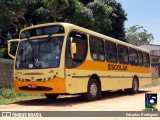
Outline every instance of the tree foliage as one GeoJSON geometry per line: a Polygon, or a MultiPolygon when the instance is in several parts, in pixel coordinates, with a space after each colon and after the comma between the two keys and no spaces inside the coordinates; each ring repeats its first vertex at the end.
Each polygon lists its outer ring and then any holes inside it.
{"type": "Polygon", "coordinates": [[[125,17],[127,16],[120,3],[119,3],[115,0],[1,0],[0,3],[0,48],[4,48],[7,47],[7,39],[13,39],[18,37],[19,30],[27,26],[50,22],[67,22],[75,24],[85,28],[90,29],[108,36],[116,38],[125,41],[124,23],[127,18],[125,17]]]}
{"type": "Polygon", "coordinates": [[[135,25],[131,27],[126,29],[126,38],[127,42],[132,44],[135,45],[148,44],[152,41],[154,40],[153,34],[146,32],[148,31],[144,29],[143,26],[135,25]]]}

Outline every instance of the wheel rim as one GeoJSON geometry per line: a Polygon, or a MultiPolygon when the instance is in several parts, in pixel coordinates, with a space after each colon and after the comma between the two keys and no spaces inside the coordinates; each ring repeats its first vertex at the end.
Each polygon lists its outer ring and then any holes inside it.
{"type": "Polygon", "coordinates": [[[90,87],[90,94],[93,98],[94,97],[97,95],[97,85],[94,83],[92,83],[90,87]]]}

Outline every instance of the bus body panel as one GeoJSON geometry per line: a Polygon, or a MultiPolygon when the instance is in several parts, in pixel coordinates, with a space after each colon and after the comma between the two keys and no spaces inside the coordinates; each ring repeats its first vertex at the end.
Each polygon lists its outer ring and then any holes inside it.
{"type": "MultiPolygon", "coordinates": [[[[99,77],[101,85],[101,91],[111,90],[122,89],[131,88],[132,86],[132,81],[135,76],[137,76],[139,81],[139,87],[150,84],[151,82],[151,68],[149,67],[135,66],[116,63],[111,63],[104,61],[102,62],[98,61],[94,61],[91,56],[90,49],[89,40],[89,36],[91,35],[102,38],[104,40],[106,40],[114,42],[117,44],[121,44],[144,52],[149,53],[149,51],[117,40],[113,38],[109,37],[103,35],[71,24],[63,23],[50,23],[48,24],[44,24],[31,27],[23,29],[20,33],[27,29],[34,28],[42,26],[58,25],[62,25],[64,27],[65,31],[64,36],[64,40],[61,54],[60,65],[58,68],[41,69],[33,70],[16,70],[14,67],[14,87],[17,92],[21,92],[42,93],[51,93],[68,94],[72,94],[83,93],[87,92],[87,88],[88,82],[91,76],[95,74],[99,77]],[[66,68],[65,63],[65,59],[66,43],[69,32],[73,30],[82,32],[86,34],[88,39],[88,53],[86,59],[80,66],[73,68],[66,68]],[[44,91],[46,90],[36,90],[32,89],[24,90],[20,90],[19,87],[28,87],[29,84],[33,85],[52,88],[52,90],[44,91]],[[23,82],[18,79],[24,79],[45,79],[43,78],[49,79],[47,78],[51,77],[51,79],[47,81],[34,81],[36,80],[29,81],[25,81],[23,82]]],[[[40,36],[43,37],[48,37],[46,36],[40,36]]]]}
{"type": "Polygon", "coordinates": [[[15,77],[14,80],[14,87],[15,91],[19,92],[23,92],[36,93],[59,93],[63,94],[66,93],[66,86],[65,79],[56,77],[56,78],[53,79],[49,81],[43,82],[22,82],[18,80],[15,77]],[[36,85],[36,88],[29,88],[29,85],[36,85]],[[50,88],[53,90],[48,90],[46,89],[50,88]]]}
{"type": "MultiPolygon", "coordinates": [[[[150,68],[144,68],[144,67],[125,65],[117,64],[115,65],[121,66],[122,66],[119,70],[108,70],[108,64],[110,64],[112,63],[94,61],[88,60],[86,60],[83,64],[78,67],[66,70],[67,71],[68,71],[65,76],[70,75],[70,79],[71,79],[76,82],[74,83],[76,87],[74,88],[76,89],[75,93],[83,93],[87,91],[87,85],[90,78],[93,74],[97,74],[100,79],[101,83],[101,89],[102,91],[111,90],[122,89],[131,88],[132,86],[132,81],[135,76],[137,76],[139,80],[139,85],[140,87],[151,83],[150,68]],[[124,66],[127,66],[127,69],[124,67],[124,70],[123,67],[124,66]],[[136,72],[136,73],[134,72],[135,70],[136,72]],[[86,87],[81,87],[84,86],[86,87]]],[[[116,64],[112,64],[114,65],[116,64]]]]}

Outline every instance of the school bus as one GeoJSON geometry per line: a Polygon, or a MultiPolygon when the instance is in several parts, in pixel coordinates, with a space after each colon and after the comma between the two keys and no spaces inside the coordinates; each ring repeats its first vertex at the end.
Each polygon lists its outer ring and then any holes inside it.
{"type": "Polygon", "coordinates": [[[20,92],[40,93],[45,94],[47,99],[56,99],[59,95],[66,94],[78,94],[83,95],[88,101],[95,100],[101,97],[101,91],[123,90],[127,90],[133,93],[138,93],[139,87],[147,85],[151,83],[151,73],[150,56],[149,51],[141,48],[121,41],[98,33],[75,25],[68,23],[46,23],[25,28],[20,31],[19,39],[11,40],[8,41],[8,54],[15,60],[14,65],[14,75],[13,80],[15,91],[20,92]],[[10,53],[11,43],[19,42],[15,56],[10,53]]]}

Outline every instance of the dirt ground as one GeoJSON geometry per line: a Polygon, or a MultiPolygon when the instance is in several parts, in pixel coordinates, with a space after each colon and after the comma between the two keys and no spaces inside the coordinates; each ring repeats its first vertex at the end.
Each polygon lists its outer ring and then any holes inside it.
{"type": "MultiPolygon", "coordinates": [[[[138,94],[133,94],[135,95],[129,94],[123,91],[113,92],[109,92],[105,93],[101,99],[96,101],[91,102],[87,102],[83,100],[82,99],[80,96],[68,96],[61,98],[61,96],[58,100],[54,101],[49,101],[45,99],[28,100],[15,103],[7,105],[0,105],[0,111],[143,111],[141,110],[145,108],[145,94],[148,93],[157,93],[158,99],[158,108],[160,111],[160,101],[159,103],[160,97],[160,84],[159,86],[153,87],[141,88],[138,94]]],[[[123,119],[129,120],[133,120],[140,119],[142,120],[142,118],[128,118],[130,117],[124,118],[120,118],[116,117],[110,118],[109,117],[103,118],[102,117],[99,119],[109,119],[116,120],[120,119],[125,120],[123,119]]],[[[90,117],[84,118],[85,117],[79,118],[72,118],[74,117],[70,118],[75,120],[80,119],[89,119],[93,120],[96,119],[96,120],[100,118],[94,117],[95,118],[90,117]]],[[[149,118],[145,118],[145,120],[156,120],[160,119],[160,118],[151,118],[147,117],[149,118]]],[[[62,116],[62,118],[58,117],[53,119],[59,120],[64,119],[62,116]]],[[[40,120],[40,118],[36,118],[39,120],[40,120]]],[[[18,120],[17,117],[16,120],[18,120]]],[[[28,117],[27,120],[29,120],[28,117]]]]}

